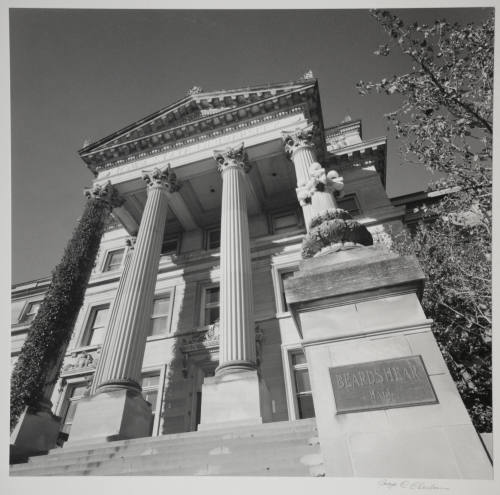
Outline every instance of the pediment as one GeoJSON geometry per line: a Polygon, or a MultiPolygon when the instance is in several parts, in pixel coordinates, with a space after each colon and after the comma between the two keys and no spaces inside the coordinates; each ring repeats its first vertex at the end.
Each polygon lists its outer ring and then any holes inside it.
{"type": "Polygon", "coordinates": [[[94,174],[102,169],[117,165],[144,155],[164,151],[174,146],[182,145],[183,140],[188,140],[220,130],[242,120],[257,119],[261,116],[298,105],[306,105],[313,121],[322,122],[317,84],[316,79],[303,79],[296,82],[284,83],[232,90],[222,90],[211,92],[204,92],[197,88],[186,97],[106,137],[86,146],[78,152],[94,174]]]}

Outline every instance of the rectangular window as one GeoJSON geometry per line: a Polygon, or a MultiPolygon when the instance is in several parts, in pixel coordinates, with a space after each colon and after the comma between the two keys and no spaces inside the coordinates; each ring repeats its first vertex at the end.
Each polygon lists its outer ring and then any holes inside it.
{"type": "Polygon", "coordinates": [[[220,247],[220,228],[214,228],[216,229],[211,229],[207,231],[206,232],[206,249],[210,250],[211,249],[219,249],[220,247]]]}
{"type": "Polygon", "coordinates": [[[151,436],[152,432],[154,423],[154,418],[156,413],[159,388],[160,375],[158,371],[157,373],[150,373],[143,375],[142,380],[142,395],[145,400],[151,404],[151,409],[153,416],[151,423],[150,434],[151,436]]]}
{"type": "Polygon", "coordinates": [[[203,311],[203,325],[209,325],[215,323],[219,319],[220,309],[220,301],[219,303],[220,289],[218,285],[213,287],[209,287],[204,290],[203,311]]]}
{"type": "Polygon", "coordinates": [[[39,310],[41,305],[41,301],[36,301],[38,302],[30,302],[23,316],[22,321],[24,323],[30,323],[33,321],[37,314],[39,310]]]}
{"type": "Polygon", "coordinates": [[[271,216],[272,232],[276,234],[296,230],[300,225],[300,220],[298,214],[296,210],[289,211],[277,213],[272,213],[271,216]]]}
{"type": "Polygon", "coordinates": [[[107,255],[103,270],[103,272],[113,271],[117,270],[121,267],[125,249],[117,249],[119,250],[114,250],[107,253],[107,255]]]}
{"type": "Polygon", "coordinates": [[[299,419],[315,417],[315,414],[311,389],[307,362],[303,351],[293,351],[291,354],[291,364],[293,379],[294,392],[296,400],[296,405],[299,419]]]}
{"type": "Polygon", "coordinates": [[[92,309],[90,316],[89,321],[87,328],[86,336],[82,345],[86,345],[90,346],[95,345],[99,345],[103,343],[104,337],[108,316],[109,309],[109,305],[97,307],[92,309]]]}
{"type": "Polygon", "coordinates": [[[350,213],[353,217],[361,215],[361,211],[357,201],[356,194],[349,194],[340,199],[337,200],[337,204],[338,208],[344,209],[350,213]]]}
{"type": "Polygon", "coordinates": [[[170,294],[167,294],[160,297],[154,299],[153,304],[153,310],[151,318],[151,325],[148,334],[148,336],[162,335],[168,333],[167,331],[170,309],[170,294]]]}
{"type": "Polygon", "coordinates": [[[176,255],[178,254],[179,244],[179,240],[178,238],[174,238],[172,239],[167,239],[163,241],[162,245],[161,254],[164,255],[176,255]]]}
{"type": "Polygon", "coordinates": [[[76,410],[77,405],[78,401],[82,398],[84,393],[88,385],[85,381],[85,383],[74,385],[70,387],[67,397],[65,405],[62,416],[63,420],[62,424],[63,424],[61,431],[65,433],[69,434],[76,410]]]}

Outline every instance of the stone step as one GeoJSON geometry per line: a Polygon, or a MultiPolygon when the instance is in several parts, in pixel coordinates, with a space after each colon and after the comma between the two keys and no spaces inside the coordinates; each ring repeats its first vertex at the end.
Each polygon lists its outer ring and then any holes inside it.
{"type": "Polygon", "coordinates": [[[305,436],[297,437],[282,436],[281,438],[261,438],[257,439],[239,438],[226,439],[216,442],[197,443],[197,444],[188,443],[178,446],[174,449],[167,443],[163,443],[152,446],[148,444],[114,452],[98,452],[83,455],[67,456],[62,452],[60,456],[40,456],[32,459],[26,464],[18,464],[12,468],[18,471],[29,470],[41,466],[45,467],[108,461],[121,457],[132,458],[153,455],[162,455],[188,459],[194,455],[200,454],[205,455],[215,455],[226,450],[243,449],[250,445],[254,453],[273,451],[285,451],[304,446],[315,445],[317,441],[316,437],[305,436]]]}
{"type": "Polygon", "coordinates": [[[11,466],[11,476],[78,475],[148,474],[193,475],[199,474],[210,475],[222,474],[227,475],[266,475],[272,472],[276,475],[321,475],[320,449],[318,444],[315,421],[312,419],[241,427],[235,430],[225,429],[186,433],[87,445],[78,449],[55,449],[48,455],[31,458],[28,463],[11,466]],[[312,464],[303,464],[302,459],[313,459],[312,464]]]}
{"type": "MultiPolygon", "coordinates": [[[[100,442],[71,447],[69,444],[64,447],[51,450],[47,455],[49,457],[62,455],[67,456],[87,454],[93,454],[99,452],[115,452],[136,447],[140,449],[142,445],[154,446],[166,442],[173,448],[179,445],[183,445],[187,442],[192,443],[211,441],[215,439],[242,438],[277,437],[281,436],[285,431],[288,436],[296,436],[305,435],[316,436],[316,426],[314,421],[306,420],[298,420],[300,421],[269,423],[250,427],[240,428],[234,431],[226,429],[165,435],[154,437],[145,437],[136,439],[116,441],[107,443],[100,442]]],[[[47,457],[45,456],[36,456],[29,459],[33,461],[47,457]]]]}
{"type": "Polygon", "coordinates": [[[233,454],[216,456],[202,456],[198,458],[183,460],[170,458],[166,460],[159,456],[146,456],[141,459],[121,459],[113,464],[107,463],[90,463],[84,466],[77,466],[73,465],[44,468],[16,473],[10,475],[19,476],[28,475],[33,476],[118,475],[241,475],[269,475],[279,473],[283,475],[310,476],[322,475],[322,458],[317,448],[313,450],[310,446],[309,449],[300,449],[295,451],[295,455],[282,456],[268,455],[254,455],[251,450],[244,455],[233,454]]]}
{"type": "Polygon", "coordinates": [[[207,454],[218,449],[239,447],[240,445],[251,444],[255,450],[266,450],[270,448],[284,450],[299,445],[317,444],[317,437],[310,435],[315,433],[310,431],[309,435],[298,435],[294,434],[259,438],[220,438],[209,441],[187,442],[173,446],[169,442],[147,443],[143,443],[114,451],[98,451],[90,453],[74,453],[70,455],[65,454],[63,448],[60,455],[40,456],[30,459],[28,463],[16,465],[17,469],[26,469],[40,465],[48,466],[60,464],[79,463],[91,461],[101,461],[118,457],[131,457],[152,454],[170,454],[174,451],[176,456],[190,456],[199,452],[207,454]]]}

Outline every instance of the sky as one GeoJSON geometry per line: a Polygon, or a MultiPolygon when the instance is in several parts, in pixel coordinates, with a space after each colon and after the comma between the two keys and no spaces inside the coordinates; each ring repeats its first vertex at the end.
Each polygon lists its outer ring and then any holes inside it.
{"type": "MultiPolygon", "coordinates": [[[[91,184],[92,175],[76,152],[86,140],[94,141],[184,97],[188,89],[196,85],[208,91],[296,80],[310,68],[318,79],[325,126],[337,125],[348,115],[362,119],[364,139],[388,135],[388,195],[392,197],[425,189],[431,177],[420,167],[404,164],[399,152],[399,143],[392,138],[383,115],[397,108],[398,96],[360,96],[355,86],[359,80],[373,81],[409,70],[409,61],[402,56],[376,57],[373,52],[388,39],[366,10],[265,11],[95,10],[11,9],[9,21],[10,53],[12,258],[12,284],[48,276],[60,259],[84,206],[83,189],[91,184]]],[[[439,17],[463,23],[480,21],[488,15],[485,9],[431,9],[395,11],[406,21],[432,22],[439,17]]]]}

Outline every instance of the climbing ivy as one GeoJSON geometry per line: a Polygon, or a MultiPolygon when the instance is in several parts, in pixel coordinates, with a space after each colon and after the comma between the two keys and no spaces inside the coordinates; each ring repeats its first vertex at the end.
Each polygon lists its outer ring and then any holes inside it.
{"type": "Polygon", "coordinates": [[[12,431],[26,406],[33,412],[39,411],[45,387],[54,384],[60,374],[58,369],[53,377],[49,374],[60,362],[71,336],[76,318],[84,300],[84,296],[110,210],[109,203],[93,196],[88,202],[68,244],[61,260],[52,273],[52,280],[38,313],[34,320],[13,371],[11,382],[11,403],[10,426],[12,431]]]}

